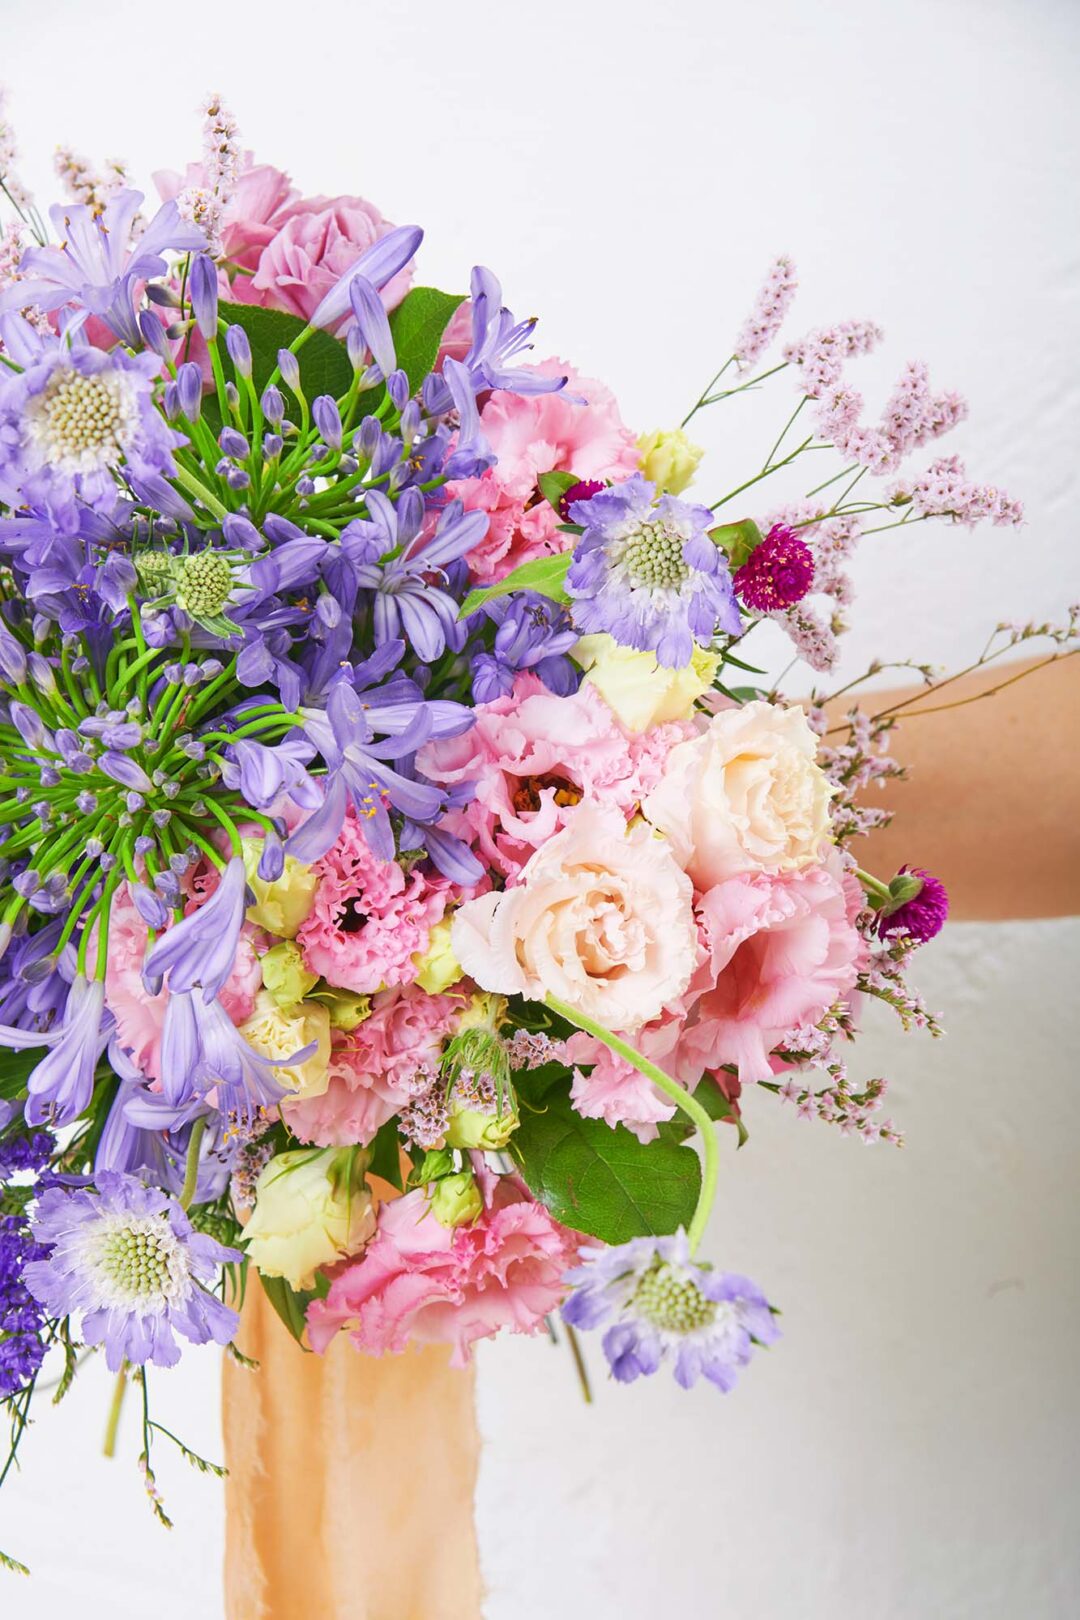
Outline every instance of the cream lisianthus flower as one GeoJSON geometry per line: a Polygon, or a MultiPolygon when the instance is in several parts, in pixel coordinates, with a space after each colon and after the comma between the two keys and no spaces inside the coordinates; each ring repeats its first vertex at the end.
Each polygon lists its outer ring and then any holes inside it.
{"type": "Polygon", "coordinates": [[[330,1014],[326,1007],[315,1001],[301,1001],[291,1007],[283,1008],[265,988],[258,993],[251,1016],[239,1028],[239,1032],[257,1052],[270,1059],[287,1058],[314,1042],[315,1050],[299,1064],[277,1066],[274,1073],[279,1083],[289,1088],[294,1099],[315,1097],[324,1094],[329,1083],[328,1069],[331,1049],[330,1014]]]}
{"type": "Polygon", "coordinates": [[[655,655],[620,645],[606,632],[582,636],[571,651],[571,657],[585,672],[585,683],[594,686],[626,729],[638,734],[660,724],[689,718],[697,699],[711,689],[721,661],[720,656],[695,645],[689,665],[676,669],[658,665],[655,655]]]}
{"type": "Polygon", "coordinates": [[[801,707],[783,707],[756,700],[715,714],[701,735],[676,745],[669,755],[659,784],[642,802],[643,815],[667,838],[678,861],[702,892],[739,873],[793,871],[819,860],[829,833],[829,805],[833,790],[816,760],[817,740],[801,707]]]}
{"type": "Polygon", "coordinates": [[[670,848],[646,823],[629,829],[618,810],[583,801],[563,829],[535,851],[512,887],[470,900],[456,912],[452,927],[454,949],[467,974],[484,989],[540,1000],[551,995],[612,1029],[633,1030],[655,1017],[687,988],[694,965],[697,937],[692,908],[692,885],[673,858],[670,848]]]}
{"type": "Polygon", "coordinates": [[[376,1230],[371,1195],[363,1179],[369,1155],[352,1147],[317,1150],[297,1150],[276,1155],[263,1169],[256,1182],[254,1211],[244,1230],[247,1252],[259,1271],[268,1276],[284,1277],[296,1290],[313,1287],[315,1270],[357,1252],[376,1230]]]}
{"type": "Polygon", "coordinates": [[[657,486],[658,491],[678,495],[691,483],[704,454],[704,449],[691,441],[681,428],[668,431],[656,430],[640,436],[637,442],[643,475],[657,486]]]}
{"type": "Polygon", "coordinates": [[[283,875],[272,883],[259,878],[257,870],[263,847],[261,840],[244,838],[241,842],[248,887],[255,896],[255,903],[247,908],[246,916],[249,921],[284,939],[292,939],[311,911],[319,879],[311,867],[286,854],[283,875]]]}

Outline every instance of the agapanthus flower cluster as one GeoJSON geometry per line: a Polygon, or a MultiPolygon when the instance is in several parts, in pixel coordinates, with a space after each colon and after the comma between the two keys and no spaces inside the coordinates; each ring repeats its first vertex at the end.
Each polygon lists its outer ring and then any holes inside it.
{"type": "MultiPolygon", "coordinates": [[[[357,196],[302,198],[284,172],[254,160],[226,103],[206,101],[202,157],[160,177],[157,208],[111,168],[62,157],[69,202],[50,211],[51,238],[10,174],[12,137],[0,123],[0,168],[15,206],[0,252],[0,1009],[0,1177],[0,1394],[24,1403],[49,1346],[100,1346],[116,1372],[174,1363],[185,1343],[231,1342],[246,1278],[259,1277],[290,1328],[319,1352],[341,1331],[372,1355],[442,1339],[458,1359],[499,1330],[535,1333],[560,1306],[571,1326],[596,1328],[617,1381],[671,1366],[679,1382],[730,1387],[754,1348],[776,1340],[774,1312],[758,1285],[699,1258],[721,1149],[770,1093],[867,1140],[899,1138],[872,1120],[882,1083],[853,1081],[837,1048],[853,1039],[865,994],[890,1002],[906,1022],[928,1022],[903,972],[948,909],[940,880],[914,866],[884,880],[858,868],[846,845],[880,816],[859,798],[899,769],[883,751],[888,723],[850,718],[845,742],[832,743],[825,711],[755,685],[754,627],[772,619],[815,668],[827,667],[850,591],[844,565],[868,516],[1016,519],[1015,505],[967,486],[960,464],[939,462],[874,501],[859,482],[944,433],[963,409],[912,365],[870,430],[843,369],[881,336],[866,322],[821,330],[784,351],[816,423],[811,437],[717,500],[688,494],[703,454],[682,429],[631,430],[606,385],[532,352],[536,321],[515,319],[491,270],[477,265],[453,295],[414,282],[422,235],[357,196]],[[843,459],[838,476],[767,514],[756,485],[826,437],[843,459]],[[551,1136],[572,1131],[633,1196],[614,1206],[606,1178],[552,1169],[551,1136]]],[[[796,276],[780,259],[727,365],[750,371],[787,314],[796,276]]],[[[753,384],[717,389],[724,366],[694,411],[753,384]]]]}

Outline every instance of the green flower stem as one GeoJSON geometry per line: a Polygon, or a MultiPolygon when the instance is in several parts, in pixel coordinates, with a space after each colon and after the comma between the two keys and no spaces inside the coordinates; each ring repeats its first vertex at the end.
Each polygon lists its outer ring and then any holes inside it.
{"type": "Polygon", "coordinates": [[[196,1192],[201,1142],[207,1126],[207,1116],[203,1115],[196,1118],[192,1126],[186,1157],[184,1181],[179,1201],[185,1211],[190,1207],[196,1192]]]}
{"type": "Polygon", "coordinates": [[[192,724],[216,698],[223,688],[235,678],[236,660],[234,656],[224,670],[205,686],[197,690],[194,696],[190,713],[192,724]]]}
{"type": "Polygon", "coordinates": [[[115,1456],[119,1423],[128,1381],[129,1365],[125,1360],[116,1378],[108,1415],[105,1435],[103,1443],[103,1454],[110,1459],[115,1456]]]}
{"type": "Polygon", "coordinates": [[[186,816],[179,814],[176,819],[186,838],[196,845],[219,870],[223,870],[226,864],[219,851],[201,836],[186,816]]]}
{"type": "Polygon", "coordinates": [[[855,874],[872,902],[879,906],[889,903],[894,899],[888,885],[861,869],[856,868],[855,874]]]}
{"type": "Polygon", "coordinates": [[[228,835],[233,855],[238,856],[242,854],[242,847],[240,835],[235,824],[229,815],[211,798],[207,798],[206,805],[208,810],[224,829],[228,835]]]}
{"type": "Polygon", "coordinates": [[[66,644],[62,646],[60,670],[64,687],[74,710],[80,717],[86,717],[91,712],[74,678],[70,666],[70,649],[66,644]]]}
{"type": "Polygon", "coordinates": [[[714,511],[726,504],[743,492],[779,470],[795,461],[802,453],[815,450],[830,449],[830,445],[814,445],[812,434],[780,461],[774,463],[761,472],[741,484],[713,504],[710,509],[714,511]]]}
{"type": "Polygon", "coordinates": [[[715,1196],[719,1171],[719,1152],[714,1123],[704,1107],[694,1099],[688,1091],[625,1041],[586,1015],[549,994],[544,1004],[561,1018],[594,1037],[651,1082],[683,1112],[687,1115],[701,1133],[703,1153],[702,1184],[695,1213],[686,1232],[691,1251],[695,1251],[705,1230],[715,1196]]]}
{"type": "Polygon", "coordinates": [[[195,496],[215,518],[221,521],[228,515],[228,510],[206,487],[202,482],[181,463],[177,460],[174,477],[176,481],[186,492],[195,496]]]}

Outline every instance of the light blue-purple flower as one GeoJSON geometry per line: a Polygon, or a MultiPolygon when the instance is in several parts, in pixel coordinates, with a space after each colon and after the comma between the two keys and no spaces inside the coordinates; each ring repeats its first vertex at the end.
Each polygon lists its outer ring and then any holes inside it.
{"type": "Polygon", "coordinates": [[[31,1230],[35,1241],[52,1246],[49,1256],[26,1264],[23,1277],[31,1294],[55,1317],[82,1313],[81,1338],[89,1345],[103,1344],[108,1368],[118,1372],[123,1364],[173,1366],[181,1356],[176,1334],[196,1343],[228,1344],[236,1330],[239,1316],[208,1289],[222,1263],[240,1261],[241,1254],[196,1231],[181,1205],[173,1198],[127,1174],[105,1170],[98,1175],[96,1188],[48,1189],[39,1200],[31,1230]]]}
{"type": "Polygon", "coordinates": [[[205,235],[195,226],[181,219],[176,202],[166,202],[130,248],[132,224],[144,199],[142,192],[123,188],[112,197],[100,215],[87,205],[53,206],[49,215],[62,246],[29,247],[20,260],[21,279],[0,292],[0,314],[34,305],[48,314],[72,303],[102,317],[118,338],[132,348],[139,348],[141,340],[133,298],[136,283],[164,274],[166,251],[195,251],[206,247],[205,235]]]}
{"type": "Polygon", "coordinates": [[[755,1345],[770,1345],[780,1337],[770,1305],[758,1285],[740,1275],[717,1272],[692,1258],[685,1232],[681,1230],[670,1236],[637,1238],[615,1247],[586,1247],[578,1251],[582,1264],[566,1274],[572,1291],[561,1309],[566,1322],[585,1330],[605,1326],[602,1344],[614,1378],[622,1383],[655,1373],[664,1362],[672,1362],[675,1379],[684,1388],[692,1387],[702,1375],[725,1393],[734,1386],[739,1370],[749,1362],[755,1345]]]}
{"type": "Polygon", "coordinates": [[[324,329],[330,328],[350,311],[351,282],[360,275],[377,290],[381,290],[414,256],[423,238],[423,231],[417,226],[402,226],[394,229],[363,252],[323,298],[310,318],[310,326],[324,329]]]}
{"type": "Polygon", "coordinates": [[[478,702],[489,703],[510,692],[517,673],[530,668],[555,694],[564,696],[576,691],[579,677],[574,665],[566,655],[578,639],[578,631],[571,627],[567,613],[537,592],[521,591],[487,601],[480,612],[497,627],[492,651],[479,653],[471,662],[473,697],[478,702]]]}
{"type": "Polygon", "coordinates": [[[0,1025],[0,1047],[17,1049],[49,1048],[28,1076],[25,1116],[30,1124],[54,1123],[60,1126],[76,1118],[87,1106],[92,1095],[96,1066],[111,1032],[113,1019],[104,1009],[104,983],[77,975],[67,994],[63,1022],[45,1031],[9,1025],[0,1025]]]}
{"type": "Polygon", "coordinates": [[[738,635],[742,625],[725,559],[707,532],[714,519],[708,508],[683,502],[668,494],[656,499],[655,487],[638,473],[621,483],[570,506],[571,521],[583,526],[565,581],[574,624],[582,633],[607,632],[621,645],[654,653],[659,664],[678,669],[690,664],[695,642],[707,645],[718,631],[738,635]]]}
{"type": "Polygon", "coordinates": [[[171,994],[201,989],[203,1000],[209,1002],[218,995],[232,973],[246,906],[246,876],[242,856],[233,856],[227,864],[215,891],[204,904],[177,923],[158,939],[147,958],[143,970],[145,984],[157,990],[167,973],[171,994]]]}

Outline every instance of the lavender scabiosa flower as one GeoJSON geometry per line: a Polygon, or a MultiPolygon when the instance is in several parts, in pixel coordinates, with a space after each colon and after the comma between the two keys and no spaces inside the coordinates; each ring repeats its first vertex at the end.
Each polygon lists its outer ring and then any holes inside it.
{"type": "Polygon", "coordinates": [[[770,1345],[779,1338],[771,1307],[759,1287],[744,1276],[718,1272],[693,1260],[685,1231],[668,1236],[638,1238],[613,1248],[585,1247],[578,1252],[584,1263],[566,1275],[573,1290],[561,1309],[566,1322],[586,1330],[607,1324],[602,1344],[614,1377],[624,1383],[655,1372],[665,1360],[673,1362],[676,1381],[684,1388],[692,1387],[702,1375],[725,1393],[734,1386],[739,1369],[749,1361],[755,1344],[770,1345]]]}
{"type": "Polygon", "coordinates": [[[730,635],[739,634],[741,623],[728,571],[720,549],[707,533],[713,517],[709,509],[665,495],[656,501],[654,485],[636,473],[623,483],[570,506],[571,519],[584,527],[566,577],[572,621],[581,633],[609,632],[618,643],[655,654],[660,664],[678,669],[690,663],[695,641],[707,644],[719,629],[730,635]]]}
{"type": "Polygon", "coordinates": [[[948,918],[949,904],[947,890],[940,880],[923,869],[904,865],[890,886],[894,898],[881,908],[877,929],[879,936],[884,939],[903,933],[917,943],[925,943],[940,932],[948,918]]]}
{"type": "Polygon", "coordinates": [[[23,1273],[28,1291],[56,1316],[82,1312],[82,1337],[88,1345],[103,1344],[108,1368],[118,1372],[123,1362],[174,1366],[181,1356],[176,1334],[196,1343],[228,1343],[237,1328],[238,1315],[206,1288],[221,1264],[243,1258],[194,1228],[179,1201],[127,1174],[105,1170],[98,1175],[96,1189],[47,1189],[38,1204],[31,1230],[36,1241],[52,1246],[48,1257],[31,1261],[23,1273]]]}
{"type": "Polygon", "coordinates": [[[810,590],[814,579],[814,562],[809,546],[789,528],[775,523],[732,578],[735,591],[744,604],[753,611],[762,613],[789,608],[802,599],[810,590]]]}

